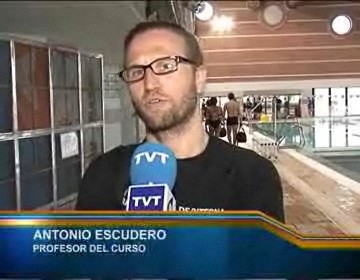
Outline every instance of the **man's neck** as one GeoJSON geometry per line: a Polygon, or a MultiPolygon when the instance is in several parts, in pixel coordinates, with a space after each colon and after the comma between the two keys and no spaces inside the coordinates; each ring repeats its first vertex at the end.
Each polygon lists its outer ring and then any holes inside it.
{"type": "Polygon", "coordinates": [[[161,143],[169,147],[175,154],[176,158],[181,159],[189,158],[194,157],[198,155],[204,151],[207,145],[209,138],[202,125],[200,116],[197,112],[196,115],[185,125],[180,129],[175,129],[171,131],[162,132],[154,134],[147,132],[146,139],[149,141],[153,141],[161,143]]]}

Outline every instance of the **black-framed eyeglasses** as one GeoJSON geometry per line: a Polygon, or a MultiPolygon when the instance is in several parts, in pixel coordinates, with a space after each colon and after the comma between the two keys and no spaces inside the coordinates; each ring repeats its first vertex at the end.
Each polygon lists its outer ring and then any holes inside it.
{"type": "Polygon", "coordinates": [[[180,56],[171,56],[159,58],[147,65],[136,65],[126,68],[118,73],[119,77],[123,79],[125,82],[130,83],[142,80],[144,78],[147,68],[150,68],[154,74],[159,75],[163,75],[171,73],[177,71],[179,63],[188,63],[196,65],[196,63],[184,57],[180,56]]]}

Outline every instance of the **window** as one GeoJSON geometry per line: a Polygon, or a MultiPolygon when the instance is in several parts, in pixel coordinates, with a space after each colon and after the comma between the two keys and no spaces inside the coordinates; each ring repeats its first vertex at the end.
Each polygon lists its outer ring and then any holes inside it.
{"type": "Polygon", "coordinates": [[[331,116],[346,116],[346,106],[345,102],[346,98],[345,99],[346,92],[345,88],[332,88],[330,89],[331,91],[331,108],[330,106],[331,112],[331,116]]]}
{"type": "Polygon", "coordinates": [[[14,141],[2,141],[0,144],[0,153],[1,157],[0,164],[0,210],[12,210],[16,209],[16,198],[15,175],[15,168],[14,145],[14,141]]]}
{"type": "Polygon", "coordinates": [[[0,71],[0,133],[5,132],[11,132],[13,127],[12,116],[12,105],[13,107],[12,98],[11,75],[10,50],[10,46],[8,42],[0,42],[0,66],[1,64],[0,71]]]}
{"type": "Polygon", "coordinates": [[[13,128],[13,122],[12,105],[13,107],[12,98],[12,92],[11,88],[4,88],[0,86],[0,133],[12,132],[13,128]]]}
{"type": "Polygon", "coordinates": [[[314,108],[315,112],[314,113],[315,117],[328,117],[330,112],[329,109],[329,89],[327,88],[318,88],[314,90],[314,108]]]}
{"type": "Polygon", "coordinates": [[[349,87],[348,90],[348,116],[359,115],[360,115],[360,87],[349,87]]]}
{"type": "Polygon", "coordinates": [[[73,53],[65,52],[54,50],[52,52],[53,74],[53,82],[54,104],[55,127],[70,126],[78,125],[80,123],[79,104],[79,95],[78,72],[78,67],[77,54],[73,53]]]}
{"type": "Polygon", "coordinates": [[[27,210],[33,209],[50,203],[53,199],[52,167],[51,152],[51,140],[50,136],[39,136],[41,137],[28,138],[19,140],[20,168],[21,196],[21,208],[27,210]]]}
{"type": "Polygon", "coordinates": [[[56,153],[57,175],[57,193],[58,199],[61,199],[76,192],[80,183],[81,177],[81,169],[80,146],[80,134],[78,131],[74,131],[76,137],[76,141],[72,144],[72,148],[74,148],[73,145],[77,146],[78,153],[75,153],[71,156],[67,157],[63,157],[64,153],[63,148],[64,150],[64,143],[61,142],[61,134],[56,134],[55,137],[56,153]]]}
{"type": "Polygon", "coordinates": [[[19,130],[30,130],[44,128],[50,128],[50,103],[49,86],[48,53],[46,48],[33,47],[19,43],[15,44],[16,68],[17,96],[18,105],[18,118],[19,130]]]}
{"type": "Polygon", "coordinates": [[[9,87],[11,86],[11,71],[10,52],[10,46],[8,42],[1,42],[0,40],[0,66],[1,64],[0,71],[0,86],[4,86],[9,87]]]}
{"type": "Polygon", "coordinates": [[[102,101],[101,94],[102,90],[101,77],[99,70],[101,67],[100,59],[84,56],[82,56],[82,90],[83,112],[83,120],[85,124],[90,122],[94,122],[102,120],[102,101]]]}

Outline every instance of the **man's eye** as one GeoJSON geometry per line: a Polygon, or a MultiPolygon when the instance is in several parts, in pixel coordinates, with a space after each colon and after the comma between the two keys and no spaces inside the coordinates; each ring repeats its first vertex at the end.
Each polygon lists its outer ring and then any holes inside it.
{"type": "Polygon", "coordinates": [[[169,62],[162,62],[160,63],[156,66],[158,70],[159,69],[161,71],[169,71],[174,69],[175,67],[175,65],[173,63],[169,62]]]}
{"type": "Polygon", "coordinates": [[[137,77],[142,75],[143,71],[143,69],[139,69],[141,68],[137,69],[130,69],[129,72],[129,77],[137,77]]]}
{"type": "Polygon", "coordinates": [[[165,69],[173,69],[173,64],[169,63],[166,63],[162,65],[162,68],[165,69]]]}

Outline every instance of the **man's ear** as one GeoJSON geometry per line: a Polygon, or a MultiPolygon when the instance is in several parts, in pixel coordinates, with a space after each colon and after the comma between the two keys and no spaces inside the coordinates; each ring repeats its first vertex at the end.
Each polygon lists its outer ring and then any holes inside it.
{"type": "Polygon", "coordinates": [[[197,66],[195,75],[196,91],[198,95],[201,95],[203,92],[204,88],[206,84],[207,74],[206,67],[203,65],[202,65],[198,67],[197,66]]]}

